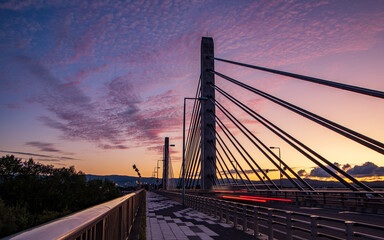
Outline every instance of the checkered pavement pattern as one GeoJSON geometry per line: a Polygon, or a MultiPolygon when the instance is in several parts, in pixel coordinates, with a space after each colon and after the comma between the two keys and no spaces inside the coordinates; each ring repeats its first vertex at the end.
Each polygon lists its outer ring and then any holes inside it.
{"type": "Polygon", "coordinates": [[[178,239],[185,240],[196,240],[201,239],[205,240],[218,239],[222,240],[237,239],[256,239],[251,236],[233,228],[233,227],[203,213],[195,211],[191,208],[185,208],[180,204],[167,198],[152,192],[147,192],[147,207],[146,211],[147,217],[147,224],[146,235],[148,240],[174,240],[178,239]]]}

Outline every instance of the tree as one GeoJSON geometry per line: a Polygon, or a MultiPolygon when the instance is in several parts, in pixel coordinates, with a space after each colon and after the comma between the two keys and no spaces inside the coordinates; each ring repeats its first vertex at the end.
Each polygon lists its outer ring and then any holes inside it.
{"type": "Polygon", "coordinates": [[[44,165],[36,162],[32,159],[23,162],[21,159],[8,155],[0,159],[0,237],[5,236],[42,223],[100,203],[120,196],[120,190],[108,179],[103,181],[99,180],[86,181],[85,175],[82,171],[77,172],[73,166],[66,168],[55,168],[51,165],[44,165]]]}

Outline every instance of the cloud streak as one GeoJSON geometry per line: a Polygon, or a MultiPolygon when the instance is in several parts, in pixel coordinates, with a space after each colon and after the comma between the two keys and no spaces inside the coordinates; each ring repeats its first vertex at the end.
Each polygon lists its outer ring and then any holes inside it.
{"type": "MultiPolygon", "coordinates": [[[[80,160],[75,158],[69,157],[61,157],[49,155],[38,154],[25,152],[12,151],[0,150],[0,152],[12,154],[29,155],[27,156],[41,157],[50,159],[51,161],[55,160],[55,161],[72,160],[80,160]]],[[[47,159],[46,161],[48,161],[47,159]]]]}
{"type": "Polygon", "coordinates": [[[32,142],[27,142],[26,145],[29,146],[37,147],[40,151],[49,152],[61,152],[60,150],[56,149],[52,143],[45,143],[37,141],[30,141],[32,142]]]}

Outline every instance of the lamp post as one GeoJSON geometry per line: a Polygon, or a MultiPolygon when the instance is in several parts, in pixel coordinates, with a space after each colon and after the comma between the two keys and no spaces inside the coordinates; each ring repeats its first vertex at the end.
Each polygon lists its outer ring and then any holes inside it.
{"type": "Polygon", "coordinates": [[[169,190],[169,170],[171,162],[170,156],[170,152],[169,147],[175,147],[175,144],[169,144],[169,137],[165,137],[165,141],[163,155],[163,178],[162,180],[163,190],[169,190]]]}
{"type": "Polygon", "coordinates": [[[134,163],[133,168],[137,173],[139,177],[139,189],[141,189],[141,175],[138,168],[137,168],[135,164],[134,163]]]}
{"type": "Polygon", "coordinates": [[[190,98],[186,97],[187,98],[184,98],[183,118],[183,143],[182,162],[182,204],[184,207],[185,199],[185,122],[186,104],[186,100],[192,100],[205,101],[209,99],[205,97],[194,98],[190,98]]]}
{"type": "Polygon", "coordinates": [[[158,165],[158,163],[159,161],[163,161],[164,160],[157,160],[156,175],[157,173],[156,178],[157,189],[158,187],[159,189],[159,185],[158,172],[160,168],[158,165]]]}
{"type": "MultiPolygon", "coordinates": [[[[154,167],[154,178],[156,178],[156,175],[158,171],[158,167],[154,167]]],[[[156,191],[157,189],[158,186],[157,185],[157,179],[155,182],[156,191]]]]}
{"type": "Polygon", "coordinates": [[[280,188],[282,188],[282,179],[281,164],[282,160],[281,159],[281,154],[280,147],[272,147],[274,146],[270,147],[270,149],[278,149],[279,155],[279,159],[280,173],[280,188]]]}

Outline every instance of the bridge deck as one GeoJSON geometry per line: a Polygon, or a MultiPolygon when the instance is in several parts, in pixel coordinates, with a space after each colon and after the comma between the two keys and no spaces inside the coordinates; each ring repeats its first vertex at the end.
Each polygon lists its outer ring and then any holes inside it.
{"type": "Polygon", "coordinates": [[[225,240],[236,239],[256,239],[251,235],[247,234],[239,230],[234,229],[233,227],[227,224],[219,222],[218,220],[207,215],[189,208],[184,207],[179,203],[152,192],[147,192],[147,239],[151,240],[164,239],[176,239],[187,240],[191,239],[195,240],[200,239],[206,240],[213,239],[221,239],[225,240]]]}

